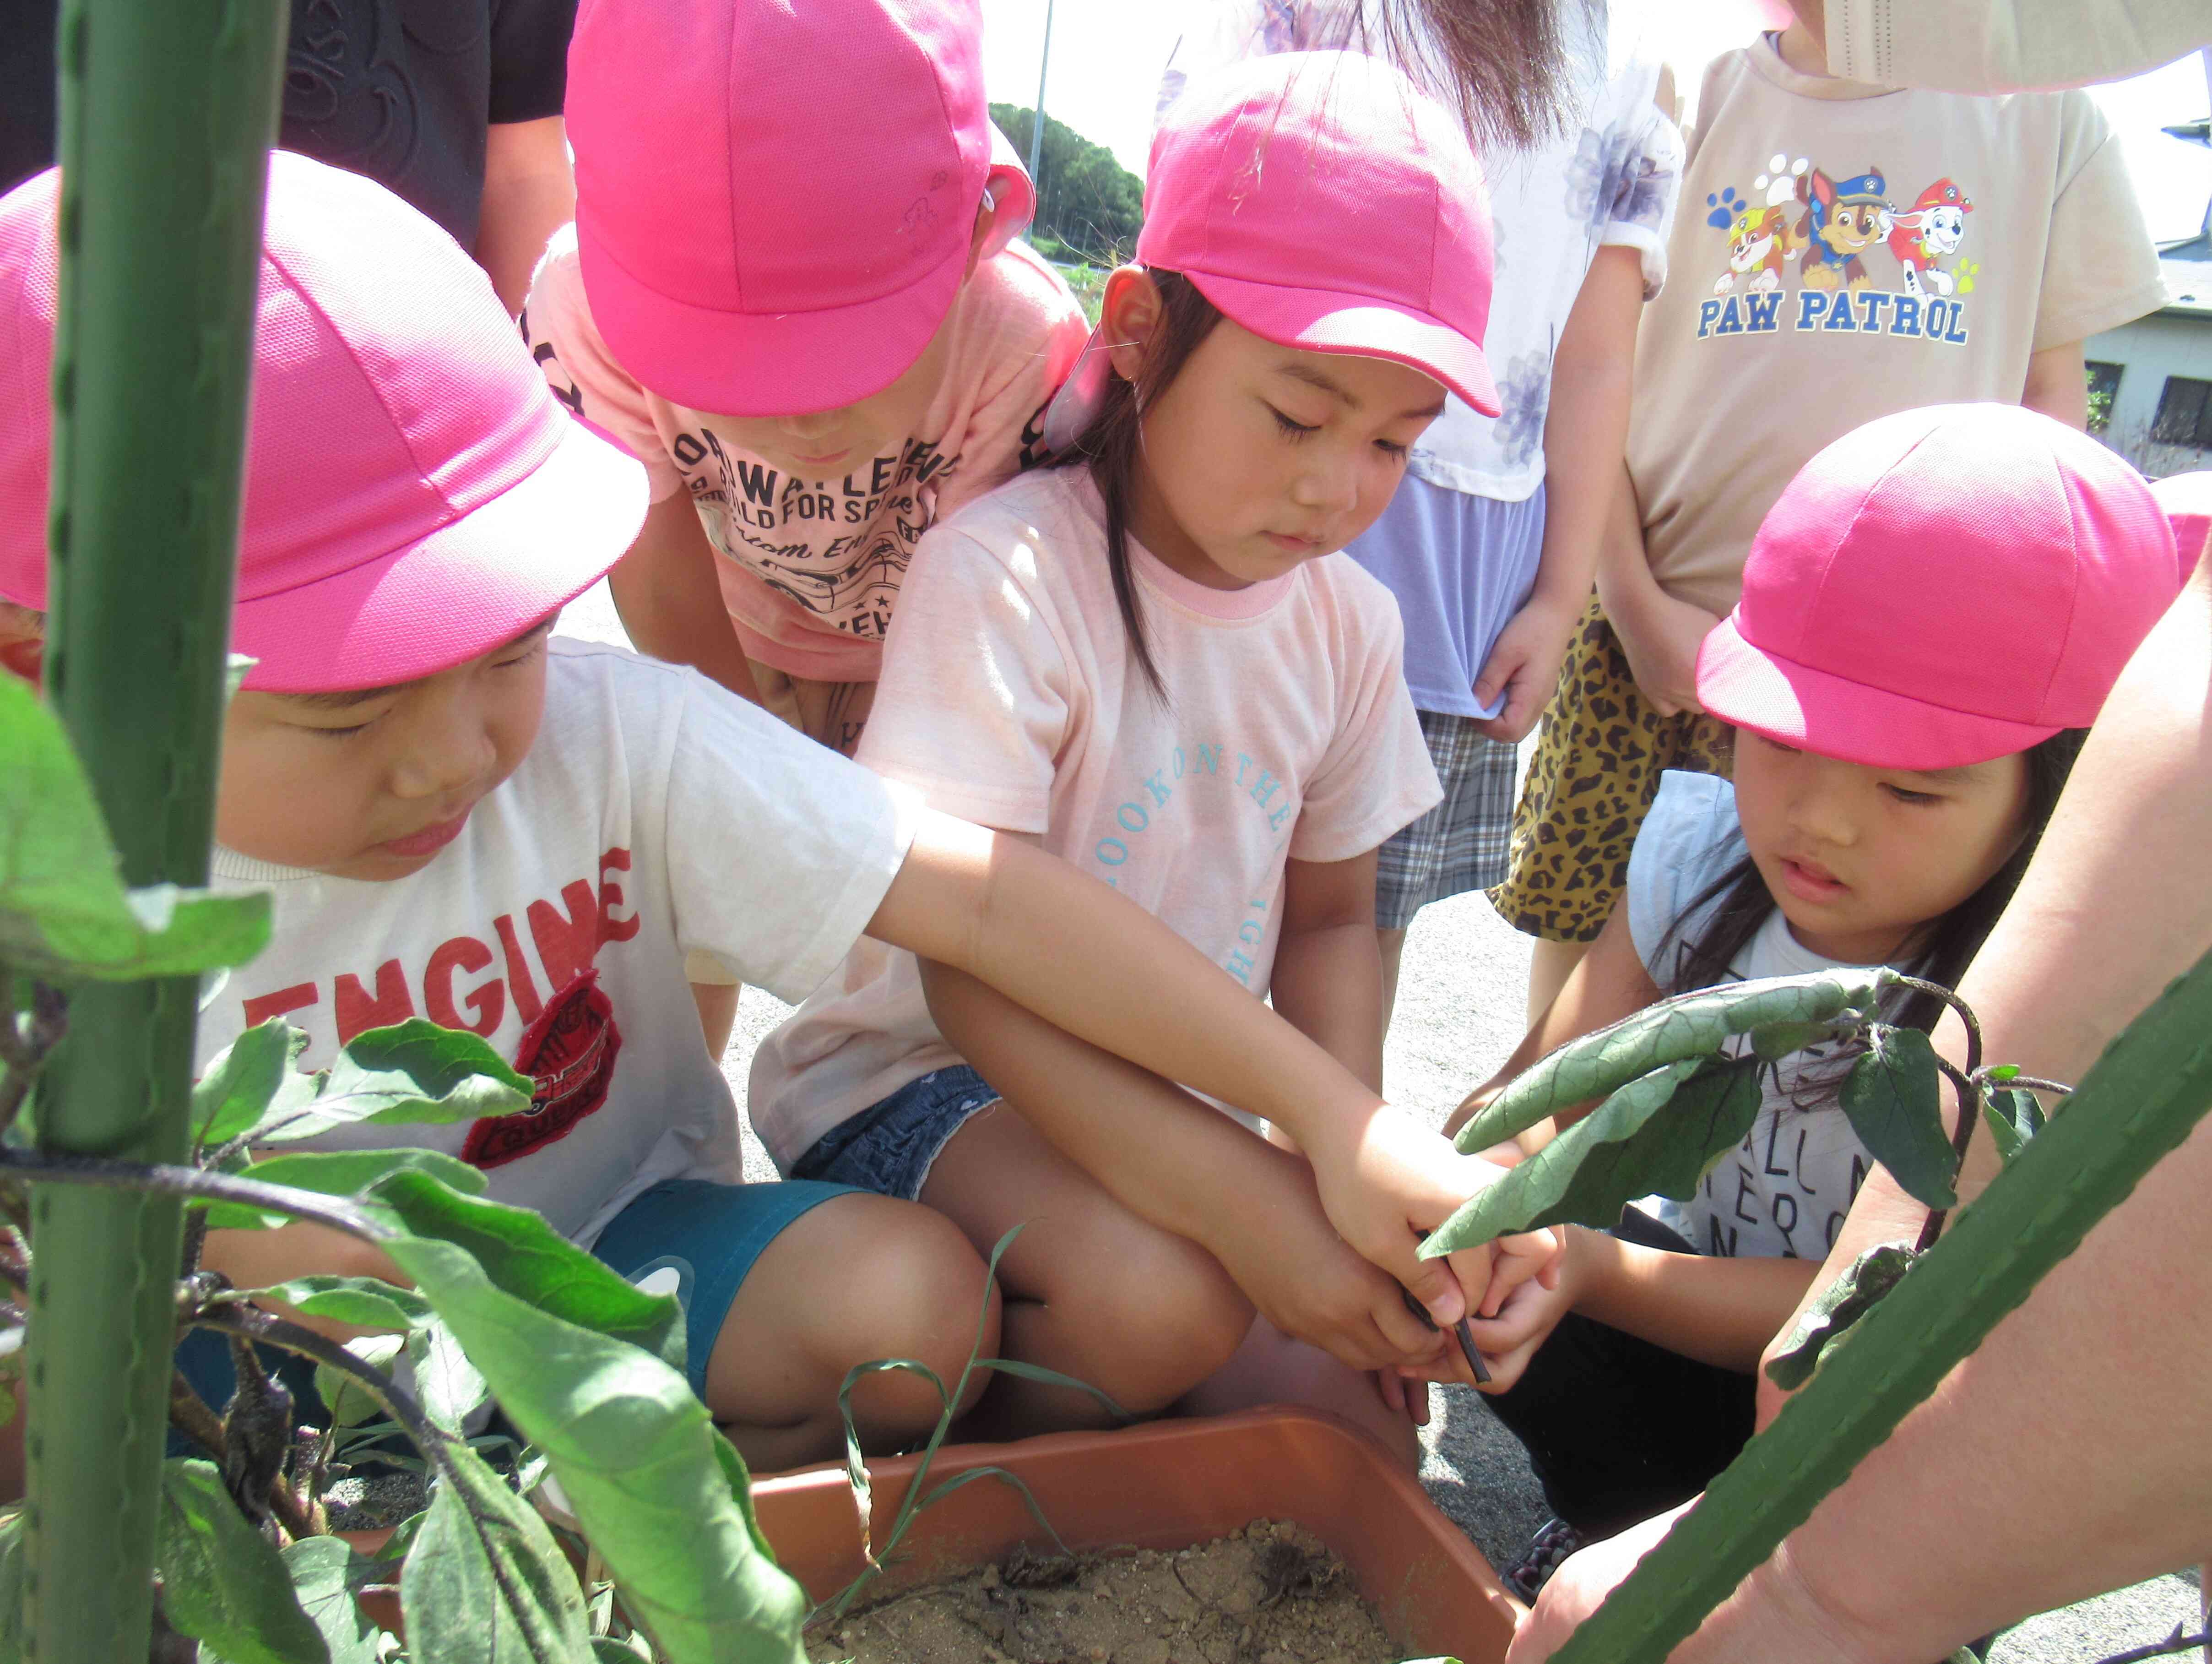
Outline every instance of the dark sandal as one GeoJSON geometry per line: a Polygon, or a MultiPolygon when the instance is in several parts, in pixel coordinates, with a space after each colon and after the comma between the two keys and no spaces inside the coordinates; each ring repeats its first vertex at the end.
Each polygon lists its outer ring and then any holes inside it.
{"type": "Polygon", "coordinates": [[[1553,1518],[1538,1531],[1522,1557],[1504,1574],[1504,1582],[1524,1602],[1534,1603],[1544,1585],[1567,1557],[1585,1546],[1586,1539],[1564,1520],[1553,1518]]]}

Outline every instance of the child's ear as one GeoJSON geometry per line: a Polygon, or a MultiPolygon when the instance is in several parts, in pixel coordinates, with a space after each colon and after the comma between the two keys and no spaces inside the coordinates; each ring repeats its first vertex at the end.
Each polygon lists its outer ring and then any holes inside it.
{"type": "Polygon", "coordinates": [[[1155,282],[1143,267],[1129,264],[1117,268],[1108,278],[1102,302],[1101,328],[1115,372],[1133,383],[1138,380],[1163,313],[1162,297],[1155,282]]]}
{"type": "Polygon", "coordinates": [[[999,204],[993,188],[987,186],[980,201],[973,229],[964,277],[971,277],[988,251],[1010,239],[994,237],[1002,216],[1010,214],[1012,210],[999,204]]]}

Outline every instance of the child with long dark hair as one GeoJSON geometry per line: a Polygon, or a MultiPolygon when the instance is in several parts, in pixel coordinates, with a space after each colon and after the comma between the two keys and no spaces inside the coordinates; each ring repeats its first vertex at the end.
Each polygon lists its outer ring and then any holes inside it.
{"type": "MultiPolygon", "coordinates": [[[[1479,174],[1457,119],[1378,59],[1319,52],[1257,59],[1188,89],[1154,139],[1139,260],[1109,280],[1101,329],[1047,420],[1047,441],[1066,464],[1012,482],[931,532],[908,576],[862,759],[997,829],[1033,838],[1160,918],[1329,1053],[1348,1089],[1341,1114],[1311,1114],[1273,1143],[1164,1080],[1122,1064],[944,968],[870,950],[761,1048],[750,1094],[755,1124],[786,1171],[918,1198],[952,1217],[982,1249],[1024,1226],[1000,1265],[1006,1356],[1080,1377],[1134,1413],[1165,1410],[1247,1348],[1250,1391],[1337,1403],[1413,1443],[1400,1366],[1440,1374],[1446,1354],[1380,1269],[1487,1173],[1380,1103],[1382,982],[1373,914],[1376,847],[1437,801],[1438,789],[1400,669],[1401,624],[1389,594],[1338,552],[1379,515],[1449,390],[1492,412],[1497,399],[1480,345],[1490,290],[1489,230],[1479,174]],[[1384,1371],[1382,1393],[1352,1370],[1384,1371]]],[[[1003,1377],[985,1407],[1003,1433],[1103,1419],[1105,1407],[1060,1385],[1003,1377]]],[[[1528,1257],[1482,1288],[1480,1265],[1467,1289],[1491,1311],[1528,1257]]]]}
{"type": "MultiPolygon", "coordinates": [[[[1910,411],[1869,424],[1814,456],[1765,518],[1747,562],[1743,600],[1699,652],[1698,696],[1736,732],[1735,781],[1670,771],[1633,845],[1621,905],[1496,1081],[1468,1100],[1455,1125],[1530,1062],[1663,997],[1734,981],[1880,963],[1954,985],[2010,899],[2104,698],[2132,651],[2178,592],[2185,572],[2159,505],[2134,470],[2072,429],[2018,407],[1975,404],[1910,411]]],[[[1848,1058],[1801,1052],[1771,1076],[1753,1131],[1686,1204],[1656,1198],[1627,1210],[1613,1233],[1569,1228],[1557,1289],[1533,1294],[1516,1313],[1492,1405],[1528,1446],[1558,1516],[1514,1575],[1528,1595],[1573,1547],[1684,1501],[1731,1460],[1752,1431],[1757,1360],[1814,1278],[1872,1162],[1838,1102],[1848,1058]]],[[[1886,1020],[1929,1030],[1941,1012],[1932,996],[1893,997],[1886,1020]]]]}

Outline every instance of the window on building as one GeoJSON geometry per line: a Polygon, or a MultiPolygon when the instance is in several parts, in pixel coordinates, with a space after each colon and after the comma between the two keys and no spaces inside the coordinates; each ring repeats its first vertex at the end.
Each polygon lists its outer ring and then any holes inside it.
{"type": "Polygon", "coordinates": [[[2124,366],[2116,363],[2089,360],[2085,365],[2087,394],[2087,429],[2091,434],[2101,434],[2107,430],[2124,366]]]}
{"type": "Polygon", "coordinates": [[[2151,436],[2155,442],[2212,450],[2212,381],[2173,376],[2166,380],[2151,436]]]}

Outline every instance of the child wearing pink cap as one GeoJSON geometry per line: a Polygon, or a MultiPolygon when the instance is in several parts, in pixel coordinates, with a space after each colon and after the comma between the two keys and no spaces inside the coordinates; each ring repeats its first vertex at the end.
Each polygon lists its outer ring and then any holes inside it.
{"type": "MultiPolygon", "coordinates": [[[[1747,559],[1741,599],[1699,651],[1696,689],[1705,709],[1735,730],[1735,779],[1669,771],[1634,844],[1622,902],[1512,1059],[1455,1118],[1455,1125],[1519,1070],[1554,1048],[1668,996],[1732,981],[1882,963],[1954,986],[2011,897],[2099,709],[2130,655],[2179,592],[2188,568],[2159,503],[2131,468],[2076,430],[2014,405],[1961,404],[1887,416],[1826,447],[1798,473],[1763,521],[1747,559]]],[[[1557,1289],[1531,1293],[1519,1314],[1530,1325],[1496,1372],[1492,1406],[1527,1444],[1557,1515],[1513,1576],[1527,1598],[1574,1547],[1684,1502],[1731,1460],[1752,1431],[1758,1358],[1814,1280],[1872,1161],[1837,1100],[1848,1059],[1803,1054],[1778,1066],[1750,1137],[1717,1163],[1687,1204],[1656,1198],[1626,1211],[1612,1234],[1571,1228],[1557,1289]]],[[[1928,1030],[1942,1009],[1929,996],[1897,999],[1888,1020],[1928,1030]]]]}
{"type": "MultiPolygon", "coordinates": [[[[434,1147],[480,1168],[492,1199],[531,1207],[629,1277],[672,1283],[688,1315],[691,1382],[757,1466],[784,1467],[839,1448],[838,1389],[850,1365],[883,1356],[917,1357],[951,1380],[983,1322],[987,1352],[997,1333],[982,1259],[949,1221],[923,1208],[834,1184],[741,1184],[737,1109],[700,1040],[682,968],[687,951],[714,952],[748,978],[795,1000],[834,970],[864,931],[975,975],[1099,1046],[1320,1137],[1341,1124],[1365,1158],[1328,1197],[1337,1228],[1395,1270],[1449,1323],[1482,1291],[1487,1250],[1424,1277],[1417,1239],[1496,1170],[1414,1127],[1138,908],[1036,851],[948,818],[685,669],[547,637],[561,606],[614,564],[644,513],[643,470],[562,411],[480,271],[433,224],[368,181],[282,152],[271,161],[234,646],[258,661],[228,712],[214,882],[274,895],[272,942],[211,998],[198,1031],[203,1068],[248,1027],[280,1016],[304,1031],[308,1069],[364,1030],[418,1016],[477,1033],[538,1083],[527,1112],[453,1125],[356,1125],[323,1136],[324,1147],[434,1147]]],[[[56,271],[56,175],[48,173],[0,201],[0,665],[34,677],[40,656],[56,271]]],[[[313,1271],[390,1271],[352,1241],[299,1226],[273,1234],[210,1233],[207,1262],[249,1287],[313,1271]]],[[[876,1374],[854,1390],[864,1441],[880,1449],[921,1435],[939,1413],[936,1391],[908,1376],[876,1374]]],[[[1443,1344],[1425,1334],[1392,1356],[1419,1363],[1443,1344]]]]}
{"type": "MultiPolygon", "coordinates": [[[[1033,190],[987,114],[975,0],[863,0],[858,4],[789,6],[730,0],[584,0],[571,46],[568,123],[576,155],[577,221],[556,237],[531,286],[524,327],[557,395],[645,463],[653,502],[637,539],[610,576],[614,600],[634,644],[654,656],[693,667],[849,756],[868,715],[894,606],[920,537],[934,521],[1034,460],[1037,419],[1085,338],[1081,310],[1055,271],[1016,237],[1034,207],[1033,190]]],[[[726,967],[700,955],[690,965],[711,1051],[726,1045],[738,994],[726,967]]]]}
{"type": "MultiPolygon", "coordinates": [[[[1390,594],[1339,551],[1379,515],[1448,391],[1493,414],[1498,400],[1480,345],[1490,293],[1491,239],[1479,172],[1456,119],[1380,60],[1334,52],[1264,58],[1192,82],[1155,132],[1138,260],[1109,279],[1101,328],[1047,418],[1048,442],[1063,465],[1028,474],[934,528],[911,572],[860,759],[942,808],[1043,846],[1159,917],[1226,973],[1221,985],[1274,1008],[1374,1088],[1382,1070],[1381,966],[1374,924],[1376,849],[1439,798],[1400,664],[1401,627],[1390,594]]],[[[1176,1119],[1189,1094],[1019,1011],[966,977],[865,944],[838,978],[761,1046],[750,1081],[755,1125],[785,1171],[922,1199],[981,1246],[1026,1224],[1000,1265],[1006,1353],[1100,1386],[1127,1411],[1159,1412],[1208,1381],[1250,1341],[1235,1392],[1323,1398],[1413,1446],[1407,1393],[1392,1374],[1381,1394],[1349,1371],[1378,1368],[1419,1333],[1393,1289],[1335,1256],[1315,1202],[1364,1160],[1337,1135],[1297,1134],[1304,1157],[1226,1117],[1176,1119]]],[[[981,1413],[1006,1434],[1100,1420],[1101,1406],[1063,1388],[1007,1379],[981,1413]]]]}

